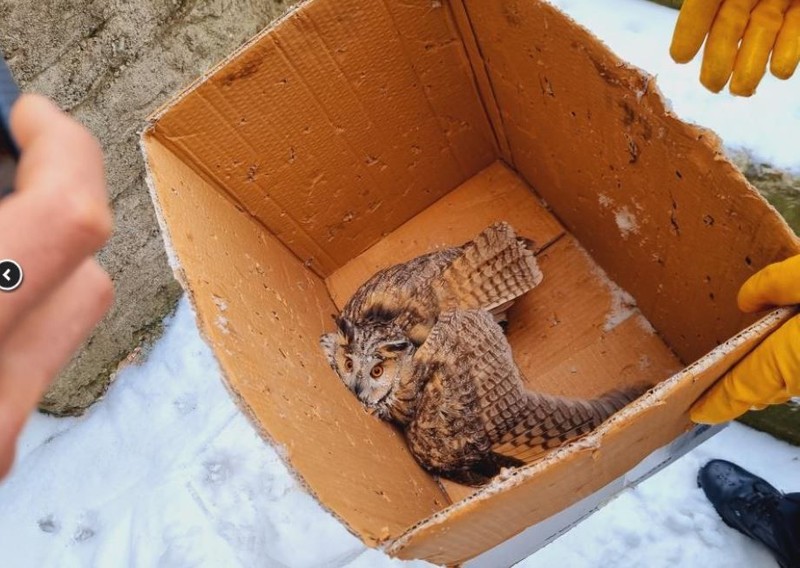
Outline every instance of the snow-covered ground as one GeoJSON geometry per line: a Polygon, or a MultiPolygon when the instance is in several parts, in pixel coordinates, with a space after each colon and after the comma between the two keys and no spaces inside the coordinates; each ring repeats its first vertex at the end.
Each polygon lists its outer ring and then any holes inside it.
{"type": "MultiPolygon", "coordinates": [[[[200,338],[185,298],[144,364],[124,369],[104,400],[79,419],[60,420],[35,415],[24,430],[13,474],[0,487],[0,566],[15,568],[126,567],[378,567],[423,565],[397,562],[366,548],[297,486],[274,451],[261,441],[227,395],[211,353],[200,338]]],[[[696,469],[711,457],[725,457],[761,474],[784,490],[800,490],[800,450],[736,424],[634,489],[627,490],[593,516],[522,563],[521,567],[634,567],[685,566],[758,568],[776,565],[765,551],[722,524],[695,484],[696,469]]],[[[679,115],[715,129],[729,145],[742,147],[780,166],[800,169],[800,105],[797,78],[784,85],[769,78],[750,101],[707,94],[697,82],[698,64],[679,67],[670,62],[667,50],[676,12],[638,0],[561,0],[554,2],[591,29],[623,57],[658,76],[661,87],[679,115]]]]}

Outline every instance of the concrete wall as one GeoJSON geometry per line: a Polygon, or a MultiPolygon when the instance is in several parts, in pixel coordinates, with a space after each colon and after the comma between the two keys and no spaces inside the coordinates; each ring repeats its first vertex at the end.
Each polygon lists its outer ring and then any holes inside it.
{"type": "Polygon", "coordinates": [[[110,194],[115,213],[116,232],[98,258],[114,278],[118,298],[115,306],[79,356],[66,369],[42,402],[42,409],[57,414],[79,414],[104,392],[120,361],[157,331],[164,316],[171,310],[181,291],[168,267],[143,176],[143,163],[138,147],[138,137],[146,116],[175,92],[185,86],[284,11],[291,2],[282,0],[0,0],[0,47],[23,90],[47,94],[94,132],[104,146],[110,194]]]}

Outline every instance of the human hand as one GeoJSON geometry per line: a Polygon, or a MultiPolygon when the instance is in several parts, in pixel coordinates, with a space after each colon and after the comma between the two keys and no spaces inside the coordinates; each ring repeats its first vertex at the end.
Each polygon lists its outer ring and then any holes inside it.
{"type": "Polygon", "coordinates": [[[706,39],[700,78],[702,84],[714,92],[719,92],[731,78],[730,90],[733,95],[748,96],[752,95],[765,73],[767,64],[771,53],[770,69],[773,75],[781,79],[787,79],[792,76],[800,60],[800,0],[685,0],[678,18],[670,49],[671,56],[677,63],[687,63],[693,59],[706,39]]]}
{"type": "MultiPolygon", "coordinates": [[[[734,419],[751,408],[786,402],[793,396],[800,396],[800,315],[796,315],[768,337],[721,379],[695,403],[690,412],[691,419],[698,423],[714,424],[734,419]]],[[[746,312],[753,312],[773,307],[800,303],[800,254],[782,262],[767,266],[747,280],[740,290],[738,297],[739,308],[746,312]]]]}
{"type": "Polygon", "coordinates": [[[8,472],[12,464],[17,435],[49,384],[109,308],[113,297],[112,282],[92,256],[110,236],[112,222],[107,200],[101,147],[89,132],[62,112],[46,98],[23,94],[12,108],[11,129],[21,153],[15,180],[15,191],[0,203],[0,257],[17,260],[24,272],[23,284],[13,292],[0,294],[0,479],[8,472]]]}

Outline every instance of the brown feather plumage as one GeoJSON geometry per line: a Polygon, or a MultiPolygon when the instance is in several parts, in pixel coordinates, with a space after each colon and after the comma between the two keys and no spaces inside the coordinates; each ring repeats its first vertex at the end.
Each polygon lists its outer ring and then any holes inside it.
{"type": "Polygon", "coordinates": [[[643,386],[612,392],[593,400],[573,399],[528,391],[524,386],[520,372],[513,359],[510,347],[501,329],[488,312],[481,310],[457,310],[441,314],[426,343],[414,354],[415,364],[421,375],[430,377],[422,390],[414,419],[409,422],[406,431],[411,451],[426,468],[449,476],[477,465],[487,466],[485,461],[529,463],[541,458],[545,452],[588,433],[647,389],[643,386]]]}
{"type": "Polygon", "coordinates": [[[344,307],[340,317],[357,326],[391,322],[407,333],[417,346],[423,342],[441,311],[452,309],[507,309],[512,301],[537,285],[543,279],[532,251],[528,249],[524,240],[518,238],[510,225],[501,222],[490,226],[473,240],[459,247],[453,247],[420,256],[409,261],[380,271],[362,285],[344,307]]]}

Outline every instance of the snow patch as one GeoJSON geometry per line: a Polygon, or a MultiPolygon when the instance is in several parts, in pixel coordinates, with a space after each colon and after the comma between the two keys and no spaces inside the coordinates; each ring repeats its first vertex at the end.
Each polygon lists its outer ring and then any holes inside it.
{"type": "Polygon", "coordinates": [[[218,296],[214,295],[212,295],[212,299],[214,303],[221,312],[223,312],[227,311],[228,307],[228,305],[226,301],[218,296]]]}
{"type": "Polygon", "coordinates": [[[621,236],[626,240],[631,233],[637,233],[639,229],[638,221],[635,215],[629,210],[627,206],[624,206],[615,212],[615,221],[620,231],[621,236]]]}
{"type": "Polygon", "coordinates": [[[226,335],[230,334],[229,324],[229,320],[225,317],[219,314],[215,320],[216,326],[222,333],[226,335]]]}
{"type": "MultiPolygon", "coordinates": [[[[604,332],[610,332],[623,322],[638,312],[638,310],[635,299],[627,292],[621,288],[612,281],[607,279],[605,282],[611,293],[612,300],[610,309],[606,316],[604,324],[602,328],[604,332]]],[[[644,319],[643,317],[636,319],[644,319]]]]}
{"type": "Polygon", "coordinates": [[[608,276],[608,275],[594,260],[591,256],[584,248],[579,246],[578,249],[588,260],[596,278],[601,281],[609,292],[611,297],[611,304],[606,316],[602,329],[606,333],[611,331],[632,316],[637,315],[637,323],[644,328],[654,329],[639,311],[634,297],[622,288],[608,276]]]}
{"type": "MultiPolygon", "coordinates": [[[[614,219],[622,237],[626,240],[631,233],[638,233],[639,229],[639,223],[635,214],[626,205],[614,210],[614,219]]],[[[605,209],[610,209],[615,205],[615,201],[605,193],[598,193],[598,202],[601,207],[605,209]]],[[[641,211],[642,209],[640,205],[634,202],[634,207],[641,211]]]]}
{"type": "Polygon", "coordinates": [[[640,329],[650,335],[655,335],[657,332],[650,322],[644,316],[639,313],[638,306],[636,309],[638,316],[636,319],[636,322],[640,329]]]}

